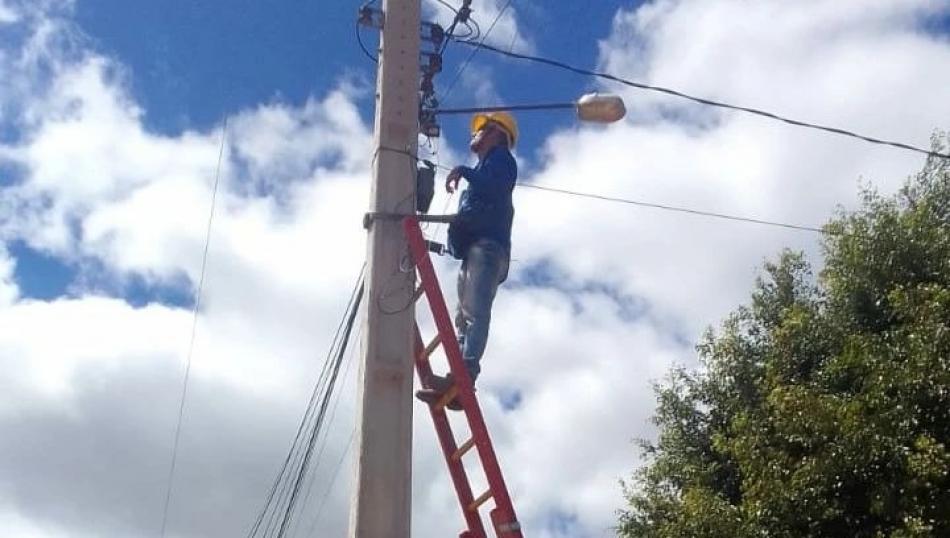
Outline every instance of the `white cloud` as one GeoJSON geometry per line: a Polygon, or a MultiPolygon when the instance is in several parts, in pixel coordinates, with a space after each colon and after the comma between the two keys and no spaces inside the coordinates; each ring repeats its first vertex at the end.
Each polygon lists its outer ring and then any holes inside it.
{"type": "MultiPolygon", "coordinates": [[[[927,146],[930,134],[947,115],[948,105],[935,90],[950,81],[949,72],[931,67],[950,64],[950,50],[943,41],[917,30],[912,22],[934,9],[935,3],[872,2],[867,5],[812,2],[809,9],[793,9],[779,2],[660,2],[617,14],[611,36],[602,43],[602,64],[611,72],[648,83],[669,86],[695,94],[761,108],[927,146]],[[883,60],[868,63],[866,53],[883,60]]],[[[807,225],[823,224],[837,204],[853,205],[860,177],[890,191],[923,162],[918,155],[771,122],[764,119],[710,109],[633,89],[621,89],[633,114],[625,125],[564,134],[549,141],[550,162],[538,180],[556,186],[807,225]]],[[[518,195],[523,204],[546,195],[544,212],[554,213],[565,234],[550,234],[533,227],[518,227],[527,245],[548,245],[542,254],[570,251],[562,263],[583,274],[598,266],[619,277],[627,290],[661,309],[671,306],[695,334],[696,324],[712,322],[745,294],[755,261],[774,252],[776,243],[816,251],[813,235],[658,213],[649,209],[613,208],[594,202],[556,201],[547,195],[525,192],[518,195]],[[601,233],[615,241],[609,251],[585,245],[587,226],[579,223],[595,208],[602,208],[601,233]],[[689,306],[692,297],[703,297],[702,306],[689,306]]],[[[533,213],[524,220],[541,218],[533,213]]]]}
{"type": "MultiPolygon", "coordinates": [[[[344,87],[298,108],[274,103],[242,112],[231,123],[194,360],[171,530],[192,535],[240,535],[256,510],[286,446],[318,366],[320,353],[343,306],[340,290],[351,286],[363,254],[361,215],[367,199],[368,136],[344,87]],[[234,510],[226,525],[206,514],[234,510]],[[228,453],[208,466],[209,450],[228,453]],[[282,114],[288,122],[267,121],[282,114]]],[[[5,434],[19,441],[4,445],[5,461],[16,461],[18,472],[5,474],[0,503],[22,521],[62,526],[72,535],[127,536],[154,534],[161,505],[173,426],[191,320],[191,310],[154,305],[139,308],[99,295],[98,288],[76,289],[74,299],[14,301],[16,288],[9,278],[13,261],[3,256],[0,310],[5,329],[0,336],[0,360],[8,370],[0,379],[5,396],[0,402],[5,434]],[[83,491],[85,484],[114,496],[83,491]],[[113,427],[126,432],[113,440],[113,427]]],[[[2,149],[3,164],[23,170],[23,179],[3,188],[0,236],[94,268],[119,279],[135,274],[155,283],[180,285],[182,277],[197,282],[220,139],[219,129],[167,137],[145,131],[140,110],[128,97],[118,64],[94,53],[63,54],[58,44],[73,37],[65,26],[41,19],[27,47],[8,53],[6,67],[21,90],[18,106],[19,138],[2,149]],[[36,73],[50,67],[49,81],[36,73]]],[[[334,430],[331,449],[346,437],[334,430]]],[[[353,415],[343,404],[338,422],[353,415]]]]}
{"type": "Polygon", "coordinates": [[[0,24],[7,24],[14,23],[19,21],[19,15],[12,7],[8,5],[4,2],[0,2],[0,24]]]}
{"type": "MultiPolygon", "coordinates": [[[[590,342],[576,336],[580,319],[562,326],[522,309],[503,309],[511,290],[499,298],[499,310],[518,317],[509,332],[528,331],[526,338],[495,333],[492,343],[504,346],[503,357],[529,373],[547,372],[535,381],[520,379],[514,384],[525,387],[525,406],[516,413],[518,429],[535,429],[538,445],[522,439],[516,461],[529,461],[527,492],[559,491],[536,471],[550,455],[550,469],[573,478],[559,483],[586,495],[547,496],[547,502],[528,495],[527,506],[571,506],[581,528],[567,534],[603,536],[621,502],[615,480],[631,469],[634,449],[617,438],[597,444],[580,458],[571,450],[584,439],[616,433],[632,437],[651,433],[643,419],[652,407],[646,380],[659,377],[653,359],[662,364],[693,362],[690,346],[705,325],[715,323],[746,298],[761,261],[785,246],[804,250],[820,263],[817,235],[559,196],[520,188],[516,196],[515,254],[519,271],[542,259],[554,267],[555,281],[568,288],[600,282],[644,305],[640,321],[615,327],[590,342]],[[547,323],[565,335],[547,349],[530,329],[547,323]],[[565,370],[564,357],[583,362],[611,359],[588,372],[565,370]],[[652,333],[661,335],[609,345],[616,334],[652,333]],[[546,433],[536,433],[548,421],[555,421],[546,433]],[[556,429],[569,429],[559,444],[556,429]],[[575,338],[590,347],[573,348],[575,338]]],[[[950,71],[933,67],[950,65],[950,46],[918,29],[921,17],[940,9],[937,3],[874,3],[867,5],[820,2],[792,6],[779,2],[655,2],[617,16],[612,34],[602,44],[602,65],[616,74],[705,96],[764,108],[926,146],[930,134],[950,112],[939,89],[950,83],[950,71]]],[[[890,192],[923,164],[921,156],[734,114],[718,112],[632,90],[622,90],[632,111],[629,122],[607,128],[580,128],[549,138],[542,171],[527,179],[544,185],[806,225],[821,225],[839,204],[853,208],[860,179],[890,192]]]]}
{"type": "Polygon", "coordinates": [[[496,105],[503,101],[495,86],[489,68],[470,64],[460,76],[458,84],[472,95],[476,104],[483,106],[489,106],[496,105]]]}
{"type": "MultiPolygon", "coordinates": [[[[701,330],[746,298],[760,261],[786,245],[817,253],[815,235],[518,190],[512,280],[499,294],[479,392],[526,534],[542,537],[608,536],[622,498],[617,481],[636,465],[633,437],[650,435],[653,399],[648,385],[672,364],[693,362],[692,344],[701,330]],[[513,411],[502,408],[518,392],[522,401],[513,411]]],[[[288,445],[328,340],[364,254],[361,217],[368,199],[370,127],[361,122],[352,101],[357,90],[344,85],[298,105],[276,101],[237,112],[229,125],[170,525],[179,536],[230,536],[244,534],[288,445]]],[[[137,309],[90,286],[53,301],[22,299],[12,277],[14,259],[0,253],[0,424],[13,443],[0,443],[0,461],[15,462],[0,473],[0,520],[42,537],[66,528],[69,535],[142,536],[156,533],[191,317],[190,309],[153,304],[137,309]]],[[[0,148],[0,159],[23,169],[23,182],[1,188],[0,235],[121,279],[136,275],[166,286],[197,282],[221,129],[159,136],[142,127],[142,110],[129,95],[121,66],[78,45],[66,25],[38,19],[34,39],[20,50],[2,49],[0,68],[17,90],[0,98],[14,112],[22,137],[0,148]]],[[[724,1],[659,1],[619,13],[601,48],[601,64],[621,75],[923,144],[950,109],[939,91],[949,83],[950,45],[917,29],[916,20],[941,8],[938,2],[788,3],[724,1]]],[[[921,164],[917,156],[732,114],[712,112],[627,91],[632,121],[606,128],[577,128],[549,138],[540,170],[525,179],[547,185],[805,224],[821,224],[838,203],[853,204],[859,176],[890,190],[921,164]]],[[[415,425],[414,530],[420,536],[446,536],[461,531],[461,520],[428,418],[419,406],[415,425]]],[[[311,518],[352,431],[352,399],[341,402],[309,505],[311,518]]],[[[329,537],[343,534],[350,469],[347,459],[315,529],[329,537]]],[[[495,1],[475,14],[485,30],[502,3],[495,1]]],[[[448,293],[456,264],[442,260],[439,268],[448,293]]]]}
{"type": "Polygon", "coordinates": [[[473,15],[480,25],[483,33],[487,33],[493,21],[497,21],[487,39],[486,43],[517,52],[529,54],[534,52],[535,46],[533,42],[519,26],[518,10],[516,4],[503,0],[492,0],[488,2],[481,2],[473,10],[473,15]],[[505,13],[500,13],[507,3],[508,7],[505,13]]]}
{"type": "Polygon", "coordinates": [[[39,526],[32,522],[21,517],[17,513],[0,513],[0,525],[8,535],[23,538],[63,538],[69,536],[77,536],[74,534],[69,534],[43,526],[39,526]]]}
{"type": "Polygon", "coordinates": [[[15,411],[29,399],[19,401],[11,397],[19,392],[21,396],[60,398],[74,397],[72,384],[76,373],[96,364],[119,368],[137,360],[154,357],[174,358],[179,355],[188,326],[186,313],[155,305],[140,309],[134,309],[121,300],[98,297],[86,297],[77,300],[65,299],[49,302],[26,300],[0,310],[0,316],[6,329],[0,339],[0,347],[3,351],[2,360],[16,378],[16,390],[0,411],[4,414],[15,411]],[[143,341],[142,335],[148,331],[155,335],[155,340],[143,341]],[[55,330],[55,338],[49,338],[50,330],[55,330]]]}

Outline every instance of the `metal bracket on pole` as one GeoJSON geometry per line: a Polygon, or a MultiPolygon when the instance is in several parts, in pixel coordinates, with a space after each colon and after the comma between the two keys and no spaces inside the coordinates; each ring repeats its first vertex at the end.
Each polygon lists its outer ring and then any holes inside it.
{"type": "Polygon", "coordinates": [[[418,222],[430,222],[448,224],[452,223],[455,219],[457,215],[453,214],[443,215],[426,215],[408,214],[388,212],[368,212],[364,214],[363,221],[364,228],[367,229],[377,220],[390,221],[401,221],[407,217],[415,217],[418,222]]]}

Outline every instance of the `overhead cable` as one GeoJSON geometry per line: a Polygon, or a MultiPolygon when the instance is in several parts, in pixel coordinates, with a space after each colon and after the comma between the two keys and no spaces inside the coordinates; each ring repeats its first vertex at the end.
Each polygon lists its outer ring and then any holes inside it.
{"type": "Polygon", "coordinates": [[[528,183],[520,182],[516,184],[521,187],[561,194],[626,204],[694,215],[741,222],[779,227],[825,234],[830,233],[823,229],[812,226],[793,224],[733,215],[649,202],[574,191],[528,183]]]}
{"type": "Polygon", "coordinates": [[[356,38],[359,46],[365,56],[370,60],[378,64],[378,58],[371,53],[370,52],[365,45],[362,38],[361,26],[358,20],[355,27],[356,38]]]}
{"type": "MultiPolygon", "coordinates": [[[[450,26],[451,34],[446,34],[446,38],[439,50],[440,56],[444,51],[450,38],[467,39],[477,39],[479,34],[471,25],[474,21],[470,19],[462,23],[469,32],[463,36],[455,33],[454,28],[450,26]]],[[[460,22],[463,15],[459,10],[444,0],[435,0],[441,5],[453,12],[454,16],[453,22],[453,26],[455,26],[460,22]]]]}
{"type": "Polygon", "coordinates": [[[367,58],[378,64],[378,57],[372,54],[367,48],[362,39],[361,26],[365,23],[370,24],[372,20],[371,7],[379,0],[369,0],[360,5],[359,11],[359,16],[355,22],[355,29],[356,39],[359,47],[367,58]]]}
{"type": "MultiPolygon", "coordinates": [[[[302,507],[301,511],[305,510],[310,500],[313,489],[324,453],[329,443],[330,438],[329,429],[334,423],[342,396],[342,389],[335,391],[336,395],[323,436],[323,440],[317,453],[315,463],[309,477],[305,495],[300,503],[302,507]]],[[[342,379],[347,380],[357,346],[349,346],[349,350],[342,375],[342,379]]],[[[358,326],[353,341],[360,341],[361,327],[358,326]]],[[[297,520],[298,525],[291,534],[292,538],[296,536],[300,528],[300,519],[297,520]]],[[[337,469],[334,469],[328,488],[335,482],[337,469]]],[[[350,441],[348,442],[344,450],[344,456],[349,450],[350,441]]],[[[313,529],[307,532],[306,536],[313,536],[313,529]]],[[[319,516],[319,509],[314,521],[314,526],[319,516]]]]}
{"type": "MultiPolygon", "coordinates": [[[[501,8],[488,29],[479,41],[477,41],[478,45],[473,49],[460,67],[456,72],[452,80],[441,98],[442,102],[446,100],[462,74],[480,48],[483,47],[485,42],[504,13],[510,6],[513,0],[507,0],[506,4],[501,8]]],[[[475,41],[462,40],[458,39],[455,41],[468,44],[475,43],[475,41]]]]}
{"type": "Polygon", "coordinates": [[[470,5],[473,0],[462,0],[462,4],[461,8],[457,9],[444,0],[436,0],[440,3],[454,12],[453,20],[445,33],[445,38],[438,50],[438,55],[441,57],[444,53],[450,41],[455,37],[459,39],[466,39],[455,36],[455,30],[459,23],[464,24],[470,31],[469,36],[475,35],[473,30],[469,25],[471,10],[470,5]]]}
{"type": "Polygon", "coordinates": [[[328,407],[336,385],[363,294],[365,265],[351,293],[346,309],[334,336],[321,372],[316,383],[292,444],[268,493],[263,506],[248,534],[249,538],[277,536],[282,538],[288,532],[301,490],[309,469],[317,439],[324,433],[325,419],[328,407]]]}
{"type": "Polygon", "coordinates": [[[185,368],[174,435],[161,524],[160,537],[165,536],[177,462],[180,438],[190,377],[190,372],[196,336],[199,312],[205,279],[209,250],[222,162],[228,131],[228,118],[225,118],[222,128],[220,144],[212,189],[211,197],[198,283],[195,293],[189,342],[186,355],[185,368]]]}
{"type": "MultiPolygon", "coordinates": [[[[582,197],[615,203],[620,203],[674,212],[683,213],[706,217],[763,225],[814,232],[831,235],[831,233],[818,227],[794,224],[709,211],[644,201],[587,193],[523,182],[518,182],[517,186],[537,190],[578,197],[582,197]]],[[[452,168],[441,165],[437,165],[426,159],[421,159],[413,153],[399,149],[381,146],[380,150],[403,154],[415,159],[427,165],[450,172],[452,168]]]]}
{"type": "Polygon", "coordinates": [[[325,392],[325,396],[321,399],[316,421],[308,440],[301,465],[294,479],[292,493],[283,516],[277,538],[282,538],[289,529],[289,526],[301,488],[308,471],[316,442],[319,437],[333,391],[337,381],[347,346],[355,321],[364,289],[363,285],[361,284],[355,301],[348,318],[346,328],[333,365],[332,375],[328,383],[328,388],[325,392]]]}
{"type": "Polygon", "coordinates": [[[346,446],[334,468],[331,479],[326,488],[317,507],[314,518],[309,531],[308,535],[312,536],[317,524],[320,520],[324,508],[344,462],[346,457],[350,452],[354,443],[356,431],[355,425],[351,432],[346,446]]]}
{"type": "Polygon", "coordinates": [[[444,0],[436,0],[437,2],[441,4],[445,7],[450,10],[457,16],[459,15],[459,10],[457,9],[446,1],[444,0]]]}
{"type": "Polygon", "coordinates": [[[542,57],[508,51],[480,42],[457,40],[457,42],[474,47],[476,51],[483,48],[505,56],[544,64],[583,75],[598,77],[631,87],[665,94],[684,99],[704,105],[743,112],[778,121],[795,126],[817,130],[858,139],[869,143],[889,146],[926,155],[931,157],[950,159],[950,153],[943,153],[925,149],[905,143],[881,139],[860,134],[847,130],[835,127],[822,125],[784,117],[777,114],[759,109],[731,104],[690,95],[673,89],[629,80],[608,73],[595,71],[570,65],[560,61],[542,57]]]}

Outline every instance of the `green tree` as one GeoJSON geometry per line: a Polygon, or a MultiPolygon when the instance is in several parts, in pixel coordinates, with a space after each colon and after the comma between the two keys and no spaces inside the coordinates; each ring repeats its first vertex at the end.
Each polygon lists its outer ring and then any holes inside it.
{"type": "MultiPolygon", "coordinates": [[[[840,213],[825,227],[825,266],[816,279],[802,254],[787,252],[766,266],[748,305],[734,312],[716,332],[708,331],[697,348],[703,365],[696,372],[675,368],[657,388],[658,406],[654,419],[659,431],[656,441],[641,443],[647,462],[624,487],[629,505],[620,515],[619,533],[626,537],[773,537],[827,536],[884,537],[950,536],[950,161],[934,158],[895,195],[886,197],[867,189],[860,210],[840,213]]],[[[946,144],[935,139],[934,148],[945,151],[946,144]]]]}

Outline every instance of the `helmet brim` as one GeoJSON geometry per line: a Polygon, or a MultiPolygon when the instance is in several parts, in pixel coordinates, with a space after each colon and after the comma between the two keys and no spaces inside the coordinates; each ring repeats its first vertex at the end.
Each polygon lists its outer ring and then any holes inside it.
{"type": "Polygon", "coordinates": [[[501,123],[494,120],[494,118],[487,114],[476,114],[472,117],[471,124],[471,131],[473,135],[484,128],[488,123],[492,123],[500,128],[507,136],[509,147],[514,147],[516,140],[514,133],[512,133],[508,127],[501,123]]]}

